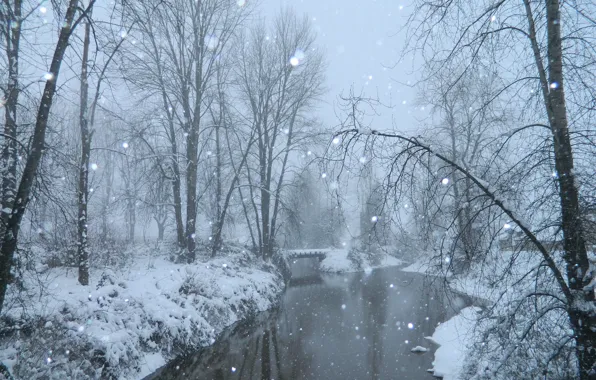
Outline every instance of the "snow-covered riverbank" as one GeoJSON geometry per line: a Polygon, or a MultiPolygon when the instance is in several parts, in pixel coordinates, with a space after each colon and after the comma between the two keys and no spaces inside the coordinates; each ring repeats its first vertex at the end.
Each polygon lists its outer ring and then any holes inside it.
{"type": "Polygon", "coordinates": [[[458,314],[438,326],[432,336],[431,340],[440,346],[435,350],[432,372],[434,376],[443,378],[443,380],[461,380],[461,375],[467,351],[472,343],[474,335],[474,329],[477,319],[478,313],[480,309],[476,307],[467,307],[458,314]]]}
{"type": "Polygon", "coordinates": [[[117,272],[95,270],[89,286],[78,285],[76,270],[61,268],[48,269],[42,273],[32,271],[26,274],[22,290],[12,288],[3,319],[13,321],[20,328],[1,344],[0,361],[10,368],[17,378],[30,379],[42,377],[53,379],[105,377],[111,375],[121,379],[138,379],[150,373],[172,358],[186,351],[212,344],[224,328],[255,313],[274,307],[284,288],[284,281],[275,266],[251,259],[248,254],[238,251],[223,257],[187,265],[173,263],[162,257],[139,255],[128,267],[117,272]]]}
{"type": "Polygon", "coordinates": [[[332,250],[320,264],[320,270],[324,272],[335,273],[345,273],[365,271],[378,268],[403,265],[403,261],[384,253],[379,254],[378,258],[378,262],[374,263],[369,262],[363,254],[358,254],[360,263],[350,257],[350,251],[346,249],[342,250],[332,250]]]}
{"type": "MultiPolygon", "coordinates": [[[[475,306],[481,306],[485,308],[466,308],[457,315],[438,326],[432,338],[441,346],[436,351],[434,364],[435,374],[440,375],[447,379],[457,380],[471,377],[463,359],[469,364],[473,364],[482,359],[488,374],[493,362],[498,369],[501,359],[493,343],[487,340],[485,332],[490,328],[494,329],[500,326],[490,325],[501,317],[500,310],[508,310],[509,305],[519,305],[525,294],[530,294],[537,288],[547,289],[550,294],[556,294],[556,288],[551,284],[552,280],[543,280],[538,284],[535,278],[527,275],[539,269],[543,264],[539,255],[532,251],[513,252],[503,251],[491,254],[456,274],[451,271],[452,267],[428,258],[401,268],[406,272],[416,272],[428,275],[442,277],[453,291],[472,297],[475,301],[475,306]],[[486,349],[488,343],[493,351],[480,353],[479,349],[486,349]],[[494,357],[489,356],[494,351],[494,357]],[[479,359],[481,354],[486,355],[479,359]]],[[[568,335],[564,321],[565,315],[552,313],[552,319],[543,318],[541,322],[546,326],[541,331],[546,331],[556,340],[566,339],[568,335]]],[[[519,369],[513,369],[514,373],[528,374],[536,368],[521,363],[519,369]]],[[[532,317],[521,315],[518,329],[523,329],[525,318],[533,324],[532,317]]]]}

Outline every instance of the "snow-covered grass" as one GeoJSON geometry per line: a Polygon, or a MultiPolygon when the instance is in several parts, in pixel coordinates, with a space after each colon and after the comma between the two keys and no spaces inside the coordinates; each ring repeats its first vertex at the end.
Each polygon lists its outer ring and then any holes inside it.
{"type": "Polygon", "coordinates": [[[474,328],[480,309],[475,307],[469,307],[464,309],[457,315],[445,322],[439,325],[432,336],[431,340],[440,345],[435,352],[435,358],[433,362],[434,367],[432,371],[434,376],[441,377],[445,380],[457,380],[462,379],[462,371],[467,352],[473,341],[474,328]]]}
{"type": "Polygon", "coordinates": [[[344,273],[364,271],[383,267],[398,266],[403,264],[403,261],[384,253],[380,253],[378,256],[378,262],[372,263],[365,259],[365,255],[359,254],[358,260],[354,259],[349,250],[344,249],[342,250],[333,250],[328,252],[326,257],[320,264],[320,270],[325,272],[338,273],[344,273]]]}
{"type": "Polygon", "coordinates": [[[13,323],[14,334],[2,342],[0,360],[12,370],[16,377],[24,379],[45,378],[53,379],[115,377],[122,379],[136,379],[147,375],[170,359],[189,350],[212,344],[224,328],[241,319],[274,306],[283,290],[283,280],[274,266],[253,259],[240,250],[218,258],[186,265],[173,263],[162,257],[154,257],[146,254],[137,256],[129,267],[117,271],[107,270],[93,270],[89,287],[78,285],[76,270],[61,268],[47,269],[42,273],[27,270],[23,277],[22,290],[11,287],[3,318],[4,328],[13,323]]]}

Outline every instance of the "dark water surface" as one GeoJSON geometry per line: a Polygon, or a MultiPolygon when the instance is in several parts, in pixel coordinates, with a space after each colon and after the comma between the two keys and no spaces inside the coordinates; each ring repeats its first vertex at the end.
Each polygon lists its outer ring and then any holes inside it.
{"type": "Polygon", "coordinates": [[[318,273],[313,260],[297,260],[293,267],[293,277],[278,309],[260,314],[252,321],[237,324],[228,329],[217,343],[189,357],[174,361],[148,378],[155,379],[277,379],[281,380],[320,379],[433,379],[425,370],[432,367],[433,353],[436,347],[423,337],[431,335],[438,323],[446,320],[463,307],[470,305],[470,301],[452,293],[446,292],[441,284],[421,275],[402,272],[395,268],[378,269],[371,272],[337,275],[318,273]],[[411,353],[411,349],[418,345],[428,348],[429,352],[423,354],[411,353]]]}

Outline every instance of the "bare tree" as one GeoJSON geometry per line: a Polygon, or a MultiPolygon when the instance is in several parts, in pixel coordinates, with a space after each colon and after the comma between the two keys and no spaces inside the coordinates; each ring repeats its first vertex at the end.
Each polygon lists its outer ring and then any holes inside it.
{"type": "Polygon", "coordinates": [[[143,36],[143,54],[148,54],[149,60],[144,64],[136,60],[129,65],[143,71],[142,76],[132,76],[135,84],[149,89],[160,97],[164,112],[168,118],[167,131],[170,139],[173,161],[178,159],[179,149],[176,137],[176,126],[180,126],[184,133],[185,146],[184,167],[186,174],[186,225],[184,231],[184,237],[180,236],[182,209],[178,209],[178,194],[180,194],[180,170],[177,162],[173,162],[173,178],[175,210],[180,243],[184,242],[186,252],[185,259],[191,263],[195,258],[197,211],[197,173],[199,154],[199,134],[204,125],[204,118],[209,109],[208,89],[213,85],[217,59],[236,31],[247,15],[247,8],[239,6],[233,2],[222,0],[211,0],[207,1],[185,1],[168,4],[154,11],[155,5],[150,2],[132,2],[129,11],[134,19],[139,20],[139,31],[143,36]],[[152,12],[152,18],[145,17],[152,12]]]}
{"type": "MultiPolygon", "coordinates": [[[[73,31],[95,1],[90,2],[89,6],[83,11],[83,15],[75,20],[75,16],[78,4],[78,0],[70,0],[64,10],[65,20],[61,28],[54,52],[46,78],[46,83],[39,104],[34,131],[32,137],[28,155],[19,184],[17,188],[12,207],[3,208],[1,221],[2,229],[2,245],[0,249],[0,309],[3,305],[6,291],[11,278],[10,272],[14,255],[16,250],[21,223],[29,201],[32,189],[45,146],[45,138],[48,119],[56,90],[56,84],[64,55],[73,31]]],[[[17,27],[22,28],[22,19],[17,27]]],[[[15,9],[10,6],[2,9],[15,9]]],[[[14,20],[12,13],[8,15],[14,20]]]]}
{"type": "MultiPolygon", "coordinates": [[[[479,65],[466,69],[457,82],[452,87],[448,76],[461,70],[462,65],[454,63],[452,67],[446,68],[439,72],[428,71],[433,78],[422,83],[422,88],[419,103],[421,107],[430,107],[432,112],[430,123],[434,117],[438,119],[436,126],[431,124],[426,131],[428,141],[432,141],[434,149],[443,153],[455,162],[460,162],[468,169],[475,173],[483,180],[489,180],[495,170],[489,167],[491,156],[496,149],[495,138],[505,132],[506,112],[497,102],[490,101],[494,94],[495,83],[499,83],[500,79],[494,75],[496,69],[479,65]]],[[[468,265],[472,260],[486,248],[477,233],[477,224],[473,217],[475,205],[474,199],[479,194],[468,178],[453,170],[441,170],[445,180],[451,186],[443,187],[449,190],[449,194],[452,201],[451,212],[454,218],[457,231],[454,243],[468,265]]],[[[424,204],[428,204],[428,200],[421,199],[419,193],[414,201],[420,201],[424,204]]],[[[431,191],[424,194],[431,197],[441,195],[431,191]]],[[[441,168],[427,168],[432,171],[441,168]]],[[[442,201],[443,208],[448,205],[442,201]]]]}
{"type": "Polygon", "coordinates": [[[211,115],[214,123],[215,143],[215,207],[215,219],[212,225],[211,246],[211,257],[215,256],[222,248],[223,238],[223,231],[231,201],[247,161],[253,145],[256,141],[255,136],[255,130],[243,131],[235,126],[241,125],[241,119],[232,112],[233,108],[227,95],[231,90],[229,84],[231,77],[230,65],[224,65],[220,62],[217,67],[215,100],[211,108],[211,115]],[[228,153],[227,177],[231,177],[224,197],[224,187],[226,181],[222,177],[226,149],[228,153]]]}
{"type": "Polygon", "coordinates": [[[90,37],[91,29],[90,20],[85,21],[85,30],[83,44],[83,52],[81,66],[80,112],[79,117],[81,137],[81,157],[79,171],[79,179],[77,192],[78,198],[78,217],[77,221],[78,233],[78,239],[79,281],[82,285],[89,285],[89,253],[87,236],[88,232],[87,226],[88,220],[87,216],[88,194],[88,183],[89,165],[92,133],[89,129],[87,113],[88,111],[88,68],[90,37]]]}
{"type": "MultiPolygon", "coordinates": [[[[569,130],[569,119],[581,127],[585,122],[584,112],[593,112],[588,103],[573,103],[567,109],[566,96],[568,87],[575,101],[586,99],[579,94],[590,94],[592,90],[578,73],[594,65],[592,49],[582,68],[577,62],[586,60],[583,56],[573,54],[571,47],[585,46],[596,29],[596,25],[585,16],[583,7],[566,4],[568,8],[562,13],[560,1],[552,0],[543,2],[523,2],[522,6],[510,6],[505,0],[484,7],[468,2],[419,2],[411,23],[416,48],[420,48],[431,69],[430,79],[456,61],[463,62],[463,70],[453,71],[447,76],[445,104],[458,99],[458,86],[466,83],[465,78],[483,59],[497,55],[502,63],[515,55],[506,71],[517,68],[513,77],[501,72],[502,81],[492,81],[495,87],[476,109],[485,111],[496,105],[527,106],[518,113],[522,126],[511,126],[507,132],[493,137],[485,168],[474,168],[463,155],[446,152],[420,136],[410,138],[407,134],[355,126],[347,134],[353,133],[381,144],[374,149],[390,151],[392,156],[386,183],[393,190],[398,189],[402,180],[413,173],[414,167],[423,166],[431,157],[434,163],[426,166],[436,177],[436,186],[451,185],[439,174],[451,172],[471,184],[477,193],[472,197],[477,206],[469,220],[481,220],[493,242],[501,229],[515,226],[525,237],[524,251],[530,245],[537,256],[535,265],[521,273],[515,269],[520,254],[513,255],[511,263],[497,281],[512,277],[513,286],[530,281],[535,289],[523,294],[516,294],[500,309],[497,305],[489,310],[496,320],[485,334],[492,339],[482,353],[495,356],[495,364],[473,369],[471,374],[481,378],[508,377],[519,373],[520,368],[515,362],[507,369],[515,353],[531,339],[543,339],[543,343],[535,345],[548,359],[538,358],[536,369],[524,367],[523,371],[548,371],[555,361],[562,365],[577,364],[574,377],[589,379],[596,370],[596,340],[590,326],[596,325],[594,272],[589,263],[578,182],[586,172],[582,159],[577,167],[573,158],[594,154],[578,147],[591,146],[590,132],[569,130]],[[543,239],[550,225],[564,238],[560,255],[556,244],[543,239]],[[506,158],[507,146],[515,146],[516,156],[506,158]],[[565,352],[572,352],[576,360],[574,364],[565,359],[565,352]],[[562,314],[568,326],[557,325],[562,314]],[[482,178],[489,169],[498,175],[482,178]],[[532,217],[540,229],[525,221],[532,217]],[[508,196],[516,193],[521,195],[509,202],[508,196]],[[561,26],[564,22],[567,37],[563,37],[561,26]],[[540,333],[545,328],[551,329],[548,334],[540,333]]],[[[455,151],[466,148],[468,143],[454,143],[455,151]]],[[[476,96],[481,93],[477,89],[471,93],[476,96]]]]}
{"type": "Polygon", "coordinates": [[[254,202],[253,185],[257,190],[260,203],[258,209],[253,202],[253,206],[259,239],[259,253],[264,258],[269,258],[273,253],[283,186],[288,167],[288,158],[299,141],[305,137],[304,132],[309,127],[305,112],[322,93],[323,73],[324,66],[322,56],[316,49],[314,44],[315,38],[308,18],[299,19],[292,11],[285,11],[277,16],[272,31],[269,35],[265,24],[261,23],[251,29],[249,33],[240,40],[238,49],[242,62],[237,71],[239,92],[246,101],[244,105],[249,113],[248,124],[256,133],[257,140],[255,157],[258,168],[256,179],[251,169],[247,172],[251,195],[254,202]]]}

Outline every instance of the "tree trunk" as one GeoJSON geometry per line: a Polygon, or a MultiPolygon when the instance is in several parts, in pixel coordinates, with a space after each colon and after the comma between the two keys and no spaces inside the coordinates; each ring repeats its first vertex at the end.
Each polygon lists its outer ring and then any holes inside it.
{"type": "Polygon", "coordinates": [[[562,215],[562,229],[564,237],[564,258],[566,262],[568,282],[573,298],[568,306],[571,324],[575,332],[576,352],[579,364],[579,379],[588,379],[588,373],[596,368],[596,334],[591,330],[596,324],[595,300],[594,291],[586,287],[593,279],[594,273],[589,271],[589,264],[579,204],[579,196],[573,169],[574,165],[568,125],[563,78],[563,58],[560,22],[560,5],[558,0],[547,0],[546,16],[547,20],[548,46],[547,50],[548,66],[548,95],[545,102],[554,142],[555,167],[557,172],[562,215]]]}
{"type": "MultiPolygon", "coordinates": [[[[297,112],[297,109],[292,115],[288,131],[288,135],[286,144],[286,148],[280,173],[275,195],[273,213],[271,223],[271,235],[270,240],[274,241],[276,234],[276,230],[277,218],[279,210],[281,196],[281,192],[285,174],[287,164],[290,152],[291,147],[294,124],[297,112]]],[[[273,249],[273,247],[270,247],[271,250],[273,249]]],[[[270,253],[272,256],[272,251],[270,253]]]]}
{"type": "Polygon", "coordinates": [[[187,174],[186,179],[187,195],[186,232],[186,246],[187,250],[186,255],[186,259],[188,263],[192,263],[196,257],[196,228],[197,206],[197,199],[196,195],[197,191],[198,141],[198,132],[196,126],[191,126],[188,132],[186,157],[187,163],[187,174]]]}
{"type": "Polygon", "coordinates": [[[111,159],[111,155],[109,155],[105,163],[105,170],[107,170],[107,174],[104,170],[105,179],[106,177],[105,193],[105,197],[103,202],[101,216],[102,220],[101,235],[101,240],[105,244],[109,234],[109,225],[108,216],[112,194],[113,185],[114,179],[114,173],[113,160],[111,159]]]}
{"type": "MultiPolygon", "coordinates": [[[[215,257],[217,253],[221,248],[221,239],[224,222],[224,217],[222,210],[222,198],[221,169],[221,158],[220,135],[220,125],[223,121],[224,114],[222,105],[220,103],[220,111],[219,122],[217,122],[215,126],[216,162],[216,179],[215,210],[216,220],[213,225],[212,234],[212,248],[211,257],[215,257]]],[[[219,102],[223,102],[223,94],[220,93],[221,98],[219,102]]]]}
{"type": "Polygon", "coordinates": [[[596,324],[595,302],[594,292],[589,285],[593,280],[594,272],[589,272],[589,264],[579,205],[579,196],[575,181],[573,156],[569,134],[563,77],[563,56],[560,23],[560,5],[558,0],[546,0],[547,35],[548,39],[547,49],[548,75],[543,63],[530,2],[526,0],[524,2],[529,25],[529,36],[541,84],[544,102],[550,125],[554,144],[555,167],[557,172],[562,218],[561,226],[564,237],[564,259],[566,263],[567,280],[571,294],[568,300],[567,310],[574,333],[578,363],[578,377],[582,380],[588,380],[590,372],[595,371],[596,359],[596,334],[591,330],[596,324]]]}
{"type": "Polygon", "coordinates": [[[172,181],[174,203],[174,207],[176,227],[178,247],[185,247],[184,228],[182,213],[181,185],[180,172],[179,167],[177,159],[177,150],[174,142],[172,145],[173,162],[172,165],[174,178],[173,176],[172,181]]]}
{"type": "MultiPolygon", "coordinates": [[[[237,169],[234,167],[235,173],[225,198],[224,203],[218,218],[214,235],[213,240],[212,257],[214,257],[221,248],[222,242],[222,231],[230,201],[237,181],[238,181],[240,172],[245,164],[252,145],[254,141],[251,135],[251,139],[246,148],[243,155],[242,160],[237,169]]],[[[254,246],[254,237],[249,222],[249,229],[254,246]]],[[[231,147],[228,140],[228,150],[230,153],[230,160],[231,158],[231,147]]],[[[244,211],[248,221],[248,214],[243,202],[244,211]]],[[[242,194],[240,191],[240,195],[242,198],[242,194]]]]}
{"type": "MultiPolygon", "coordinates": [[[[164,107],[168,117],[168,133],[170,141],[172,157],[171,162],[173,175],[172,182],[174,205],[174,210],[178,245],[182,250],[186,245],[182,212],[181,181],[181,177],[178,156],[178,152],[175,127],[173,121],[173,116],[170,111],[167,95],[164,90],[165,86],[161,77],[160,78],[160,83],[162,90],[162,98],[164,107]]],[[[158,73],[161,73],[161,65],[158,65],[158,73]]]]}
{"type": "Polygon", "coordinates": [[[133,193],[129,193],[130,195],[127,203],[128,205],[127,209],[128,217],[128,230],[127,232],[128,236],[128,240],[130,244],[135,244],[136,218],[136,208],[135,201],[136,197],[133,197],[133,193]]]}
{"type": "Polygon", "coordinates": [[[163,241],[165,232],[165,224],[166,220],[160,220],[156,218],[156,222],[158,229],[158,241],[163,241]]]}
{"type": "Polygon", "coordinates": [[[90,38],[90,23],[87,21],[85,25],[85,32],[83,50],[81,76],[80,103],[80,115],[79,115],[81,139],[81,157],[79,171],[79,177],[77,193],[78,195],[78,218],[77,222],[78,242],[77,241],[78,250],[77,254],[78,260],[78,280],[81,285],[89,285],[89,262],[88,231],[87,225],[88,225],[87,209],[88,201],[88,181],[91,143],[91,132],[89,131],[88,118],[88,61],[90,38]]]}
{"type": "Polygon", "coordinates": [[[271,247],[270,246],[271,242],[270,241],[270,195],[269,186],[265,183],[261,183],[261,214],[262,230],[261,251],[261,255],[263,259],[268,259],[270,256],[271,247]]]}
{"type": "Polygon", "coordinates": [[[256,252],[257,250],[257,243],[250,219],[248,210],[246,206],[245,200],[240,186],[238,188],[238,192],[241,202],[245,218],[251,239],[252,246],[252,250],[256,252]]]}
{"type": "Polygon", "coordinates": [[[22,219],[29,201],[32,187],[36,177],[37,171],[45,146],[45,137],[48,119],[56,88],[56,84],[64,54],[68,45],[78,0],[70,0],[65,15],[65,21],[61,29],[51,63],[49,72],[52,76],[46,83],[38,110],[35,127],[32,140],[30,153],[25,164],[24,171],[17,190],[14,205],[10,214],[2,212],[1,223],[6,226],[2,239],[2,245],[0,249],[0,313],[2,309],[11,275],[12,264],[17,245],[18,236],[22,219]]]}
{"type": "Polygon", "coordinates": [[[255,253],[261,257],[262,257],[262,243],[263,239],[262,235],[260,219],[259,212],[255,199],[255,193],[253,189],[253,186],[251,174],[251,169],[250,165],[247,165],[247,177],[249,190],[249,194],[251,205],[253,209],[255,217],[255,228],[257,233],[257,237],[256,241],[258,242],[258,246],[255,246],[255,253]]]}
{"type": "MultiPolygon", "coordinates": [[[[9,35],[6,40],[7,44],[6,50],[8,75],[8,82],[5,94],[5,113],[4,144],[2,152],[1,171],[2,169],[2,209],[1,213],[9,214],[13,208],[15,198],[17,175],[17,160],[18,155],[17,146],[17,107],[20,93],[19,84],[19,50],[21,31],[21,12],[22,4],[20,0],[16,0],[12,11],[14,15],[14,20],[2,20],[5,24],[5,29],[9,35]]],[[[4,224],[0,224],[0,233],[4,232],[4,224]]]]}

